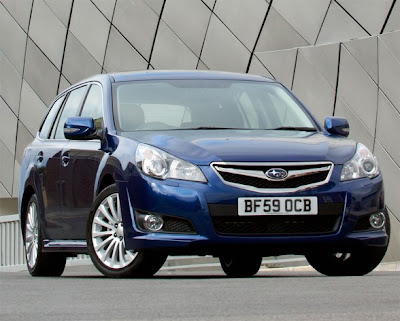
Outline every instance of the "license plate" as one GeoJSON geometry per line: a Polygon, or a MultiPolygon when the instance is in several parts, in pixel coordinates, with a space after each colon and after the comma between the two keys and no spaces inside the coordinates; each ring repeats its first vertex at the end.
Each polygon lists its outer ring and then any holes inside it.
{"type": "Polygon", "coordinates": [[[238,216],[245,216],[272,215],[314,215],[318,214],[318,201],[317,197],[272,197],[268,198],[258,197],[250,197],[246,198],[238,198],[238,216]]]}

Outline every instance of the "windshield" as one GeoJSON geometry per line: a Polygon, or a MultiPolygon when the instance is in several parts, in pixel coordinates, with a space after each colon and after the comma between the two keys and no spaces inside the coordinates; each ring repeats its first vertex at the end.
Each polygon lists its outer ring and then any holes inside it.
{"type": "Polygon", "coordinates": [[[156,130],[213,129],[236,129],[269,130],[273,129],[286,130],[302,130],[317,131],[316,126],[309,114],[301,107],[281,85],[267,82],[227,80],[149,80],[145,81],[122,82],[114,84],[113,92],[115,123],[118,131],[156,130]]]}

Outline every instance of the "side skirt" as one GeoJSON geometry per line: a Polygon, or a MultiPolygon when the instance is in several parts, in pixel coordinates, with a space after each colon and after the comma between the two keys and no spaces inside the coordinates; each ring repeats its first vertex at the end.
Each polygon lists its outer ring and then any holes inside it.
{"type": "Polygon", "coordinates": [[[56,252],[60,253],[79,254],[86,254],[88,253],[86,240],[43,240],[43,252],[56,252]]]}

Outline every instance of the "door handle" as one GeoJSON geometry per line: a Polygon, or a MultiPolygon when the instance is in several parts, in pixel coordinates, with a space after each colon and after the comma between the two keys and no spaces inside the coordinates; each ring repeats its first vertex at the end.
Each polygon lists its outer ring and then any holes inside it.
{"type": "Polygon", "coordinates": [[[37,156],[36,160],[38,164],[41,164],[42,163],[44,159],[43,153],[44,152],[40,151],[37,156]]]}
{"type": "Polygon", "coordinates": [[[70,156],[68,152],[64,154],[61,158],[61,163],[63,167],[65,167],[69,164],[70,158],[70,156]]]}

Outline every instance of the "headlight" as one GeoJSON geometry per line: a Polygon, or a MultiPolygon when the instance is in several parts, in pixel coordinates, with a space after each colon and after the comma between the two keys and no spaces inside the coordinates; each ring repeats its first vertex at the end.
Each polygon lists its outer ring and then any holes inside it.
{"type": "Polygon", "coordinates": [[[206,178],[197,166],[173,156],[161,150],[151,146],[143,144],[140,144],[136,151],[136,163],[139,169],[145,174],[152,177],[164,180],[169,178],[192,181],[207,182],[206,178]]]}
{"type": "Polygon", "coordinates": [[[343,166],[341,174],[341,181],[345,181],[368,177],[373,178],[379,175],[380,171],[376,157],[371,153],[367,147],[360,143],[358,143],[356,152],[354,156],[347,162],[343,166]]]}

